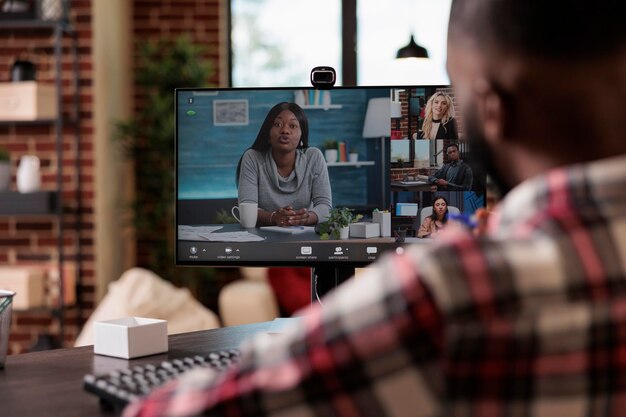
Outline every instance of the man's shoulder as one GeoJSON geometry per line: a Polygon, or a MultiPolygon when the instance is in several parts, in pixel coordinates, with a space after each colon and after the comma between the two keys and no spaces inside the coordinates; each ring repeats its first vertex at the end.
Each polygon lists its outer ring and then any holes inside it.
{"type": "Polygon", "coordinates": [[[563,295],[567,290],[567,280],[563,266],[563,255],[557,240],[549,237],[533,238],[495,238],[485,237],[477,238],[460,226],[454,225],[441,233],[426,253],[419,253],[424,250],[417,247],[407,250],[408,256],[415,256],[416,268],[420,277],[430,289],[443,311],[455,315],[482,309],[498,311],[505,304],[511,300],[523,300],[539,292],[545,291],[563,295]]]}

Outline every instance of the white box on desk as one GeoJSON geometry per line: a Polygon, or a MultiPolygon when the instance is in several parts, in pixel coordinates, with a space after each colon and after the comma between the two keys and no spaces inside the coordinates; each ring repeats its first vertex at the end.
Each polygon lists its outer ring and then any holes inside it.
{"type": "Polygon", "coordinates": [[[128,359],[151,355],[166,352],[168,351],[167,321],[165,320],[137,317],[126,317],[124,318],[98,322],[94,323],[94,353],[102,355],[117,357],[128,359]]]}
{"type": "Polygon", "coordinates": [[[380,225],[377,223],[362,222],[360,223],[356,223],[350,224],[350,237],[363,238],[380,237],[380,225]]]}
{"type": "Polygon", "coordinates": [[[52,119],[57,117],[56,87],[52,85],[38,83],[34,81],[27,81],[23,82],[18,82],[0,83],[0,121],[28,121],[44,119],[52,119]]]}
{"type": "Polygon", "coordinates": [[[19,266],[13,266],[9,267],[0,267],[0,289],[7,289],[16,292],[13,302],[13,310],[25,310],[31,308],[41,307],[45,305],[45,288],[46,274],[44,270],[39,268],[19,266]]]}
{"type": "Polygon", "coordinates": [[[391,213],[387,211],[384,212],[380,211],[374,211],[372,214],[373,222],[380,224],[380,236],[385,237],[391,237],[391,213]]]}

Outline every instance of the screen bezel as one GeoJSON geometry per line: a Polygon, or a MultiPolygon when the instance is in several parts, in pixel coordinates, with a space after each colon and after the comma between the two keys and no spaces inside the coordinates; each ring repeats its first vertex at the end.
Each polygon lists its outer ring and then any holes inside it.
{"type": "MultiPolygon", "coordinates": [[[[409,244],[417,243],[397,242],[379,243],[375,244],[380,248],[374,259],[362,260],[291,260],[287,259],[279,260],[244,260],[240,259],[223,261],[217,260],[201,260],[197,259],[189,260],[181,259],[178,253],[198,244],[191,241],[178,240],[179,212],[179,201],[186,201],[178,199],[179,191],[179,116],[178,112],[179,104],[179,93],[184,92],[194,92],[205,93],[231,91],[238,92],[274,91],[317,90],[313,87],[246,87],[244,88],[175,88],[175,234],[175,265],[180,266],[225,267],[237,267],[241,266],[260,267],[278,266],[291,267],[340,267],[353,268],[364,267],[380,258],[383,253],[391,252],[409,244]]],[[[390,91],[398,89],[420,89],[427,88],[438,89],[451,88],[451,85],[412,85],[347,86],[335,86],[329,91],[348,90],[377,89],[389,89],[390,91]]],[[[340,244],[349,250],[353,248],[362,248],[367,245],[363,242],[349,243],[349,240],[345,241],[330,240],[318,242],[324,245],[340,244]]],[[[243,249],[253,248],[261,244],[268,246],[268,242],[255,242],[251,243],[236,243],[237,247],[243,249]]],[[[433,243],[429,241],[419,243],[429,245],[433,243]]],[[[205,242],[216,246],[218,242],[205,242]]],[[[297,245],[286,245],[282,243],[283,247],[297,245]]],[[[389,183],[384,185],[388,187],[389,183]]]]}

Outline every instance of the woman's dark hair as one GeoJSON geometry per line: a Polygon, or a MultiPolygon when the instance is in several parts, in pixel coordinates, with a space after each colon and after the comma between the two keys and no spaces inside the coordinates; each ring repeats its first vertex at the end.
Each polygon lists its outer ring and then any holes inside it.
{"type": "MultiPolygon", "coordinates": [[[[308,125],[308,120],[305,113],[301,107],[294,103],[288,102],[281,102],[272,107],[266,116],[261,126],[254,142],[246,151],[249,149],[254,149],[258,151],[265,152],[271,149],[269,137],[270,131],[276,118],[282,111],[287,110],[291,111],[299,122],[301,133],[300,143],[298,144],[297,149],[304,149],[308,148],[308,136],[309,132],[308,125]]],[[[236,183],[238,186],[242,158],[243,154],[239,161],[236,172],[236,183]]]]}
{"type": "Polygon", "coordinates": [[[435,197],[433,200],[432,206],[433,208],[431,216],[429,216],[432,220],[433,222],[437,220],[437,215],[435,211],[434,206],[438,199],[439,200],[443,200],[446,204],[446,210],[443,217],[441,221],[444,225],[448,220],[448,212],[449,214],[448,207],[448,202],[446,198],[440,195],[435,197]]]}

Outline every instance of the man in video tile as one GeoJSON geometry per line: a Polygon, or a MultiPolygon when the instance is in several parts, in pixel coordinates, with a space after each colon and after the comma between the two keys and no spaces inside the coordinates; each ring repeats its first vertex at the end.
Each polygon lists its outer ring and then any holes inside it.
{"type": "Polygon", "coordinates": [[[429,182],[433,184],[432,191],[469,191],[472,189],[473,177],[472,169],[464,161],[460,159],[460,153],[458,144],[452,143],[447,146],[446,151],[448,162],[446,163],[429,178],[429,182]]]}

